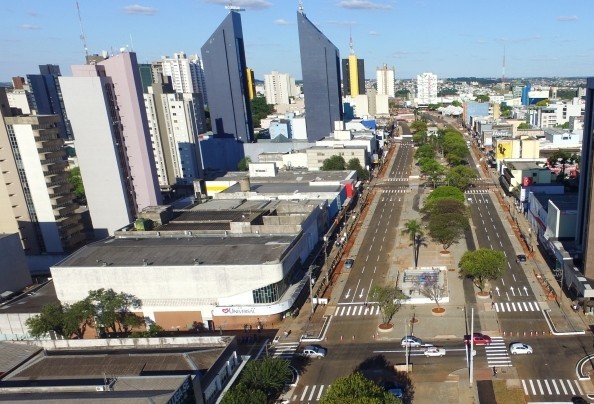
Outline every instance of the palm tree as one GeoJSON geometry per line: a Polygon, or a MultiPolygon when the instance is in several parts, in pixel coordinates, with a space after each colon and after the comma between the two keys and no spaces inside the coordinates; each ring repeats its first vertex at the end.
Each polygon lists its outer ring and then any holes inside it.
{"type": "Polygon", "coordinates": [[[411,241],[413,249],[414,264],[415,268],[418,266],[418,259],[420,246],[423,241],[423,235],[422,226],[421,222],[415,219],[411,219],[406,222],[404,228],[401,233],[408,235],[411,241]]]}

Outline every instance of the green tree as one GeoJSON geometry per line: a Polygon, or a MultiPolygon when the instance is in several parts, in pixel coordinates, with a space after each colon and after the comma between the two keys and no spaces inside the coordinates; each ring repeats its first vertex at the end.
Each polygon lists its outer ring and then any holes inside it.
{"type": "Polygon", "coordinates": [[[424,158],[419,161],[419,165],[421,172],[428,177],[429,181],[430,180],[435,188],[437,182],[439,181],[445,172],[445,167],[434,159],[430,159],[424,158]]]}
{"type": "Polygon", "coordinates": [[[410,125],[410,130],[415,132],[422,131],[427,131],[427,122],[423,120],[414,120],[410,125]]]}
{"type": "Polygon", "coordinates": [[[458,200],[449,198],[442,198],[437,200],[431,205],[431,209],[426,212],[430,216],[443,214],[450,213],[454,213],[462,215],[468,220],[468,209],[464,203],[458,200]]]}
{"type": "Polygon", "coordinates": [[[393,317],[400,309],[403,300],[408,298],[402,291],[395,286],[386,286],[374,285],[369,292],[369,297],[372,301],[377,302],[380,312],[382,324],[390,324],[393,317]]]}
{"type": "Polygon", "coordinates": [[[54,332],[60,336],[64,336],[64,314],[62,305],[59,303],[51,303],[45,305],[41,308],[40,313],[27,319],[25,323],[29,330],[29,334],[34,338],[40,338],[45,336],[51,332],[54,332]]]}
{"type": "Polygon", "coordinates": [[[241,171],[248,171],[249,169],[249,165],[251,162],[251,158],[249,157],[243,157],[238,163],[238,170],[241,171]]]}
{"type": "Polygon", "coordinates": [[[477,176],[477,174],[471,167],[461,165],[451,168],[446,175],[446,180],[448,184],[457,188],[463,191],[465,190],[473,183],[477,176]]]}
{"type": "Polygon", "coordinates": [[[453,199],[458,201],[464,204],[465,198],[464,193],[459,189],[455,187],[451,186],[440,186],[431,192],[427,198],[426,197],[425,204],[423,210],[428,213],[433,209],[433,205],[439,200],[444,199],[453,199]]]}
{"type": "Polygon", "coordinates": [[[426,143],[428,139],[426,131],[417,131],[412,135],[412,139],[415,145],[422,145],[426,143]]]}
{"type": "Polygon", "coordinates": [[[404,223],[404,228],[401,232],[401,234],[409,236],[413,250],[414,266],[417,267],[418,265],[418,260],[422,238],[423,234],[421,222],[415,219],[411,219],[404,223]]]}
{"type": "Polygon", "coordinates": [[[273,113],[275,110],[274,106],[266,103],[266,97],[261,96],[255,97],[251,100],[251,104],[252,118],[254,127],[260,127],[260,121],[265,118],[269,115],[273,113]]]}
{"type": "Polygon", "coordinates": [[[376,383],[366,378],[360,372],[356,372],[346,377],[339,378],[326,390],[320,399],[320,404],[343,404],[347,403],[352,404],[398,404],[402,401],[392,395],[376,383]]]}
{"type": "Polygon", "coordinates": [[[531,129],[531,125],[525,122],[523,122],[518,125],[517,129],[521,130],[526,129],[531,129]]]}
{"type": "Polygon", "coordinates": [[[483,293],[487,280],[496,280],[502,277],[506,268],[506,257],[502,251],[481,248],[473,251],[467,251],[461,258],[459,263],[460,275],[465,277],[472,278],[474,284],[483,293]]]}
{"type": "Polygon", "coordinates": [[[462,107],[463,105],[462,103],[456,100],[455,100],[453,101],[452,101],[451,105],[454,106],[458,107],[462,107]]]}
{"type": "Polygon", "coordinates": [[[468,219],[465,215],[458,213],[443,213],[439,214],[431,214],[428,225],[429,233],[433,240],[437,241],[442,244],[444,250],[447,250],[450,246],[458,241],[463,235],[465,230],[469,229],[469,223],[468,219]]]}
{"type": "Polygon", "coordinates": [[[427,144],[422,144],[424,145],[419,146],[415,152],[414,158],[419,159],[425,158],[434,159],[435,157],[435,152],[431,145],[427,144]]]}
{"type": "Polygon", "coordinates": [[[75,303],[69,306],[65,306],[63,319],[64,323],[64,337],[69,338],[73,336],[78,339],[83,339],[87,327],[93,325],[94,312],[94,308],[88,299],[83,299],[83,300],[75,303]]]}
{"type": "Polygon", "coordinates": [[[241,375],[240,383],[244,385],[249,389],[254,390],[264,391],[269,398],[275,397],[282,389],[287,381],[290,380],[292,374],[289,361],[278,357],[265,357],[264,359],[251,361],[247,363],[241,375]]]}
{"type": "Polygon", "coordinates": [[[489,95],[484,94],[483,94],[476,95],[475,100],[475,101],[480,102],[489,102],[490,98],[489,95]]]}
{"type": "Polygon", "coordinates": [[[329,158],[324,160],[322,165],[321,170],[326,171],[338,171],[345,170],[346,168],[346,163],[343,157],[339,155],[334,155],[329,158]]]}
{"type": "Polygon", "coordinates": [[[223,397],[221,401],[222,404],[268,404],[268,399],[266,395],[263,391],[256,389],[251,389],[245,385],[241,383],[239,383],[227,391],[223,397]]]}
{"type": "Polygon", "coordinates": [[[539,106],[548,106],[550,102],[549,99],[544,99],[539,101],[534,105],[539,106]]]}
{"type": "Polygon", "coordinates": [[[368,170],[362,167],[358,158],[354,158],[348,161],[346,168],[348,170],[355,170],[357,173],[358,179],[363,180],[367,180],[370,178],[370,174],[368,170]]]}
{"type": "Polygon", "coordinates": [[[130,329],[138,327],[143,324],[144,319],[131,311],[131,309],[138,309],[142,306],[142,302],[136,296],[122,292],[118,293],[111,289],[102,289],[90,291],[87,298],[93,305],[97,328],[103,328],[108,332],[128,332],[130,329]]]}
{"type": "Polygon", "coordinates": [[[79,167],[73,167],[69,172],[69,176],[68,180],[73,186],[73,191],[76,198],[81,199],[86,199],[85,191],[81,176],[79,167]]]}

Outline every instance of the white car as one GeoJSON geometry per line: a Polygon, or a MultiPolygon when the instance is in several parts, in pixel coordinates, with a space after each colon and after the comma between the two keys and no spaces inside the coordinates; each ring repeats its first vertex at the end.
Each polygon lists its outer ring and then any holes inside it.
{"type": "Polygon", "coordinates": [[[305,346],[300,354],[300,356],[307,357],[313,357],[322,358],[326,356],[327,350],[324,348],[317,346],[312,346],[305,346]]]}
{"type": "Polygon", "coordinates": [[[425,349],[424,354],[427,357],[441,357],[445,355],[447,351],[443,348],[435,347],[429,347],[425,349]]]}
{"type": "Polygon", "coordinates": [[[423,345],[423,341],[419,338],[414,336],[406,336],[401,339],[401,346],[405,348],[408,344],[409,347],[419,347],[423,345]]]}
{"type": "Polygon", "coordinates": [[[519,354],[532,354],[533,350],[531,346],[523,343],[517,342],[519,343],[512,343],[510,346],[510,353],[514,355],[519,354]]]}

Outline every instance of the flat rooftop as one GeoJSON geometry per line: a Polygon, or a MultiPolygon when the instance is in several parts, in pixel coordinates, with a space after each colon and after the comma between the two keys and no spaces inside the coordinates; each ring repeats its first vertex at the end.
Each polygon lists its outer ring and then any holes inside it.
{"type": "Polygon", "coordinates": [[[573,193],[558,195],[552,194],[538,193],[533,194],[543,207],[544,209],[548,211],[548,202],[549,200],[555,204],[561,211],[577,211],[578,205],[578,193],[573,193]]]}
{"type": "Polygon", "coordinates": [[[42,350],[39,347],[16,344],[8,342],[0,342],[0,375],[1,375],[15,368],[27,360],[33,355],[42,350]]]}
{"type": "Polygon", "coordinates": [[[59,263],[54,267],[82,267],[123,266],[174,266],[203,265],[257,265],[269,262],[278,262],[285,251],[295,239],[295,235],[281,236],[253,236],[211,236],[164,237],[142,238],[109,238],[84,246],[59,263]]]}
{"type": "Polygon", "coordinates": [[[44,305],[52,303],[59,303],[53,282],[49,282],[37,289],[33,289],[16,297],[1,305],[0,306],[0,314],[19,313],[39,313],[44,305]]]}
{"type": "MultiPolygon", "coordinates": [[[[255,181],[251,181],[250,187],[250,191],[260,194],[295,194],[299,193],[311,195],[313,193],[320,193],[339,192],[341,187],[338,184],[334,185],[311,185],[307,183],[274,183],[270,182],[266,183],[258,183],[255,181]]],[[[241,192],[241,187],[239,183],[237,183],[221,192],[223,194],[241,192]]]]}
{"type": "MultiPolygon", "coordinates": [[[[250,177],[251,184],[276,183],[287,183],[296,184],[303,183],[308,184],[311,182],[338,182],[356,177],[356,173],[350,170],[338,171],[319,171],[297,170],[288,171],[280,170],[275,177],[250,177]]],[[[216,176],[213,172],[207,181],[237,181],[247,177],[248,172],[227,172],[216,176]]]]}

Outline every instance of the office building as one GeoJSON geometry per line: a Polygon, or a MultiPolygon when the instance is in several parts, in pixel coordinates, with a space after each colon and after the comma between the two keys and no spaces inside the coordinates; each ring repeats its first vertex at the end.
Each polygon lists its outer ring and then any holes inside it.
{"type": "Polygon", "coordinates": [[[264,79],[265,95],[267,104],[276,105],[282,104],[283,105],[288,105],[292,97],[298,96],[298,90],[296,87],[294,78],[288,74],[284,73],[280,73],[276,71],[273,71],[269,74],[265,74],[264,79]]]}
{"type": "Polygon", "coordinates": [[[376,72],[377,90],[378,95],[387,95],[390,97],[395,97],[394,81],[395,83],[395,71],[394,67],[388,68],[385,63],[381,68],[377,68],[376,72]]]}
{"type": "Polygon", "coordinates": [[[70,140],[73,139],[73,134],[64,106],[58,78],[61,76],[59,65],[39,65],[40,74],[33,74],[27,75],[27,80],[30,90],[30,98],[31,109],[35,114],[42,115],[56,115],[60,116],[59,129],[60,136],[70,140]]]}
{"type": "Polygon", "coordinates": [[[8,107],[5,89],[0,94],[0,122],[0,212],[0,233],[19,234],[22,247],[27,255],[56,254],[73,251],[85,242],[80,214],[75,211],[79,207],[74,201],[73,187],[68,181],[68,163],[63,141],[59,135],[59,115],[12,115],[8,107]]]}
{"type": "Polygon", "coordinates": [[[437,75],[430,73],[422,73],[421,75],[417,75],[417,105],[426,105],[433,104],[437,103],[437,75]]]}
{"type": "Polygon", "coordinates": [[[104,237],[133,221],[138,211],[147,206],[159,205],[162,200],[157,178],[146,114],[143,104],[141,83],[135,53],[123,52],[92,65],[72,65],[73,77],[59,77],[66,108],[74,133],[78,133],[75,144],[89,209],[96,237],[104,237]]]}
{"type": "Polygon", "coordinates": [[[584,276],[590,279],[594,279],[594,211],[592,208],[592,195],[594,188],[594,77],[587,78],[586,95],[586,101],[584,119],[584,127],[582,143],[582,151],[580,163],[580,179],[578,199],[578,217],[576,231],[576,244],[582,255],[582,271],[584,276]]]}
{"type": "Polygon", "coordinates": [[[307,130],[307,137],[310,143],[330,135],[334,128],[335,121],[343,121],[343,113],[340,80],[340,56],[337,48],[306,16],[301,7],[297,14],[302,72],[303,84],[303,91],[305,102],[305,115],[307,130]]]}
{"type": "Polygon", "coordinates": [[[248,85],[247,73],[241,18],[239,12],[231,11],[201,48],[202,58],[205,73],[207,93],[209,94],[208,104],[212,129],[215,137],[230,137],[242,142],[251,142],[253,138],[253,127],[248,85]]]}
{"type": "Polygon", "coordinates": [[[350,53],[348,59],[342,59],[342,69],[343,79],[342,83],[343,87],[343,95],[355,97],[366,93],[365,86],[364,61],[363,59],[357,59],[353,47],[352,36],[349,43],[350,47],[350,53]]]}

